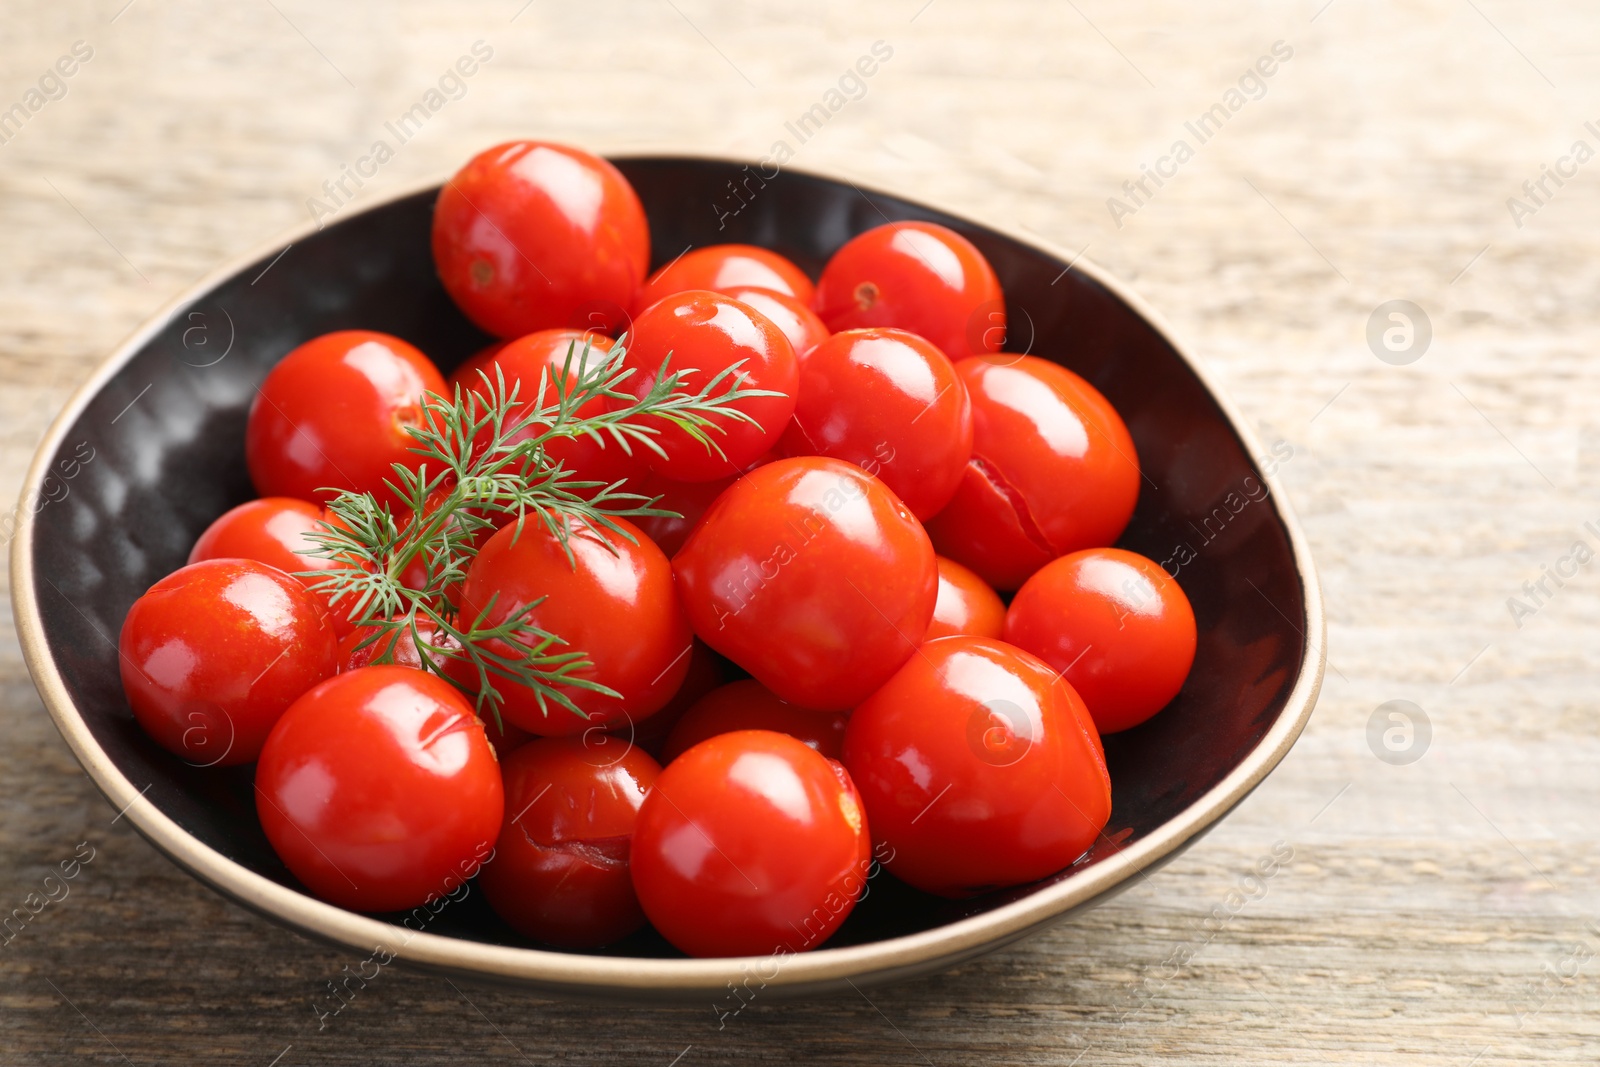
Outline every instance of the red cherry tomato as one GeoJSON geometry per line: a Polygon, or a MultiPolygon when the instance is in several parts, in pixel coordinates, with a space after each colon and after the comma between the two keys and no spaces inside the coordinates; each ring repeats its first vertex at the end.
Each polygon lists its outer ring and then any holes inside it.
{"type": "Polygon", "coordinates": [[[853,909],[871,866],[869,838],[855,790],[842,767],[793,738],[766,730],[725,733],[695,746],[666,767],[645,799],[634,831],[631,860],[634,885],[645,912],[660,933],[681,950],[696,957],[759,955],[810,950],[823,943],[853,909]]]}
{"type": "Polygon", "coordinates": [[[937,557],[938,589],[933,618],[923,638],[925,642],[942,637],[964,635],[998,638],[1002,635],[1006,618],[1006,607],[998,595],[973,571],[947,558],[937,557]]]}
{"type": "MultiPolygon", "coordinates": [[[[448,386],[476,394],[486,405],[498,371],[503,376],[507,392],[519,382],[518,400],[509,417],[512,421],[527,417],[534,408],[555,403],[559,394],[556,382],[564,380],[566,389],[576,386],[581,368],[597,368],[610,352],[613,341],[604,335],[572,329],[549,329],[524,336],[473,356],[449,377],[448,386]]],[[[646,473],[641,448],[627,453],[613,438],[585,436],[551,440],[544,449],[551,463],[562,463],[579,480],[609,484],[646,473]]],[[[607,410],[608,400],[597,396],[575,410],[574,418],[590,418],[607,410]]],[[[537,423],[510,437],[506,443],[515,443],[544,431],[545,427],[537,423]]],[[[490,442],[487,432],[478,447],[487,448],[490,442]]]]}
{"type": "Polygon", "coordinates": [[[378,912],[408,909],[454,891],[487,860],[500,829],[504,806],[500,771],[481,724],[460,693],[438,677],[406,667],[381,665],[336,675],[307,692],[286,711],[262,751],[255,778],[257,812],[269,842],[291,872],[319,898],[346,908],[378,912]]]}
{"type": "MultiPolygon", "coordinates": [[[[685,677],[678,690],[663,708],[637,724],[627,723],[611,728],[610,733],[622,743],[636,745],[660,761],[665,742],[678,721],[701,697],[726,683],[726,662],[697,638],[693,644],[685,677]]],[[[593,733],[586,735],[596,742],[593,733]]]]}
{"type": "MultiPolygon", "coordinates": [[[[615,520],[635,541],[575,522],[567,542],[574,559],[570,563],[558,538],[532,518],[518,531],[515,525],[506,526],[489,539],[471,564],[462,592],[461,625],[497,625],[542,599],[526,617],[536,626],[566,641],[558,651],[583,651],[593,666],[582,675],[621,694],[617,698],[570,686],[563,690],[588,719],[552,704],[547,716],[529,688],[504,679],[494,682],[504,701],[500,713],[514,725],[543,736],[574,734],[641,721],[664,706],[680,686],[688,667],[692,635],[677,598],[670,563],[657,547],[626,520],[615,520]]],[[[512,656],[516,650],[495,640],[486,647],[499,655],[512,656]]]]}
{"type": "Polygon", "coordinates": [[[609,944],[646,924],[630,878],[629,851],[638,811],[661,770],[657,763],[642,751],[617,744],[595,747],[582,737],[542,738],[519,749],[503,762],[506,818],[492,859],[479,878],[491,907],[517,931],[545,943],[568,948],[588,948],[609,944]]]}
{"type": "Polygon", "coordinates": [[[829,336],[828,329],[812,309],[796,297],[760,288],[737,288],[727,291],[726,295],[748,305],[767,318],[783,332],[790,342],[797,356],[802,356],[829,336]]]}
{"type": "Polygon", "coordinates": [[[1181,689],[1195,658],[1197,635],[1195,617],[1185,592],[1158,564],[1136,553],[1114,548],[1081,550],[1053,561],[1031,577],[1017,593],[1005,618],[1005,640],[1038,656],[1065,676],[1081,696],[1101,733],[1119,732],[1144,722],[1168,704],[1181,689]]]}
{"type": "Polygon", "coordinates": [[[976,358],[956,364],[972,398],[974,453],[952,502],[928,526],[939,552],[971,568],[997,589],[1013,590],[1050,559],[1079,549],[1111,544],[1123,533],[1137,502],[1141,478],[1136,449],[1124,423],[1110,403],[1084,379],[1056,364],[1031,356],[1005,357],[1005,361],[976,358]]]}
{"type": "Polygon", "coordinates": [[[657,473],[681,481],[704,481],[733,475],[775,445],[794,410],[799,372],[793,348],[779,327],[751,308],[721,294],[695,290],[669,295],[639,314],[623,364],[635,371],[620,388],[642,398],[658,379],[663,362],[671,354],[669,371],[693,371],[684,386],[697,392],[721,372],[739,363],[740,370],[720,383],[714,394],[724,393],[742,379],[742,388],[774,391],[781,395],[740,400],[734,406],[754,421],[743,422],[716,415],[710,435],[721,456],[680,429],[648,418],[664,428],[656,439],[665,453],[665,459],[647,451],[646,460],[657,473]]]}
{"type": "Polygon", "coordinates": [[[230,766],[255,761],[274,723],[302,693],[337,670],[337,638],[324,606],[294,578],[273,567],[246,559],[216,559],[189,564],[157,582],[131,606],[119,636],[119,665],[124,691],[137,723],[160,745],[191,763],[203,766],[230,766]]]}
{"type": "Polygon", "coordinates": [[[929,340],[953,360],[1000,350],[1006,323],[1001,287],[991,266],[971,242],[948,228],[929,222],[902,222],[885,224],[856,236],[839,249],[824,268],[813,304],[831,331],[865,327],[893,327],[909,331],[929,340]]]}
{"type": "Polygon", "coordinates": [[[246,429],[246,459],[253,482],[262,497],[283,496],[328,503],[341,489],[372,493],[380,502],[395,506],[398,500],[383,484],[394,479],[394,463],[416,470],[423,460],[408,450],[417,444],[405,429],[425,425],[424,393],[445,394],[444,378],[420,351],[396,337],[372,331],[348,330],[324,334],[293,349],[267,376],[251,406],[246,429]]]}
{"type": "MultiPolygon", "coordinates": [[[[305,571],[326,571],[342,566],[337,560],[302,553],[319,550],[320,546],[304,535],[319,532],[325,509],[307,501],[285,497],[271,497],[253,500],[229,510],[213,522],[195,543],[188,557],[189,564],[211,559],[235,558],[255,560],[296,576],[305,571]]],[[[338,633],[346,633],[352,628],[344,612],[333,610],[328,594],[321,592],[320,597],[329,608],[332,621],[338,633]]],[[[308,588],[319,578],[299,577],[308,588]]]]}
{"type": "Polygon", "coordinates": [[[646,497],[659,498],[654,506],[660,510],[674,512],[674,516],[649,516],[638,519],[638,524],[669,557],[676,554],[713,501],[729,486],[745,473],[778,458],[774,453],[764,453],[746,467],[744,472],[711,481],[697,482],[676,481],[653,473],[647,475],[634,491],[646,497]]]}
{"type": "Polygon", "coordinates": [[[778,698],[758,682],[747,679],[725,685],[703,697],[684,715],[673,730],[663,750],[662,759],[669,763],[691,747],[712,737],[738,730],[769,730],[793,737],[827,757],[837,760],[840,756],[847,717],[841,713],[820,713],[799,708],[778,698]]]}
{"type": "Polygon", "coordinates": [[[1007,644],[989,639],[961,636],[928,642],[893,678],[854,712],[846,732],[844,761],[861,792],[872,831],[889,870],[910,885],[944,896],[957,897],[1034,881],[1065,868],[1087,850],[1108,821],[1111,803],[1110,782],[1093,725],[1077,694],[1040,660],[1007,644]]]}
{"type": "Polygon", "coordinates": [[[785,700],[811,710],[848,710],[880,686],[912,653],[932,617],[938,577],[933,550],[920,524],[879,480],[840,460],[814,457],[779,460],[748,473],[713,503],[672,564],[694,632],[785,700]]]}
{"type": "Polygon", "coordinates": [[[966,390],[945,354],[923,339],[901,330],[873,328],[837,332],[809,352],[800,362],[799,402],[779,447],[789,456],[824,455],[854,463],[883,480],[919,519],[931,518],[947,504],[956,491],[972,453],[972,416],[966,390]]]}
{"type": "Polygon", "coordinates": [[[609,162],[575,148],[527,140],[501,144],[474,157],[441,189],[434,213],[432,244],[435,265],[445,289],[471,320],[489,333],[509,338],[555,327],[598,328],[612,334],[622,329],[635,292],[646,276],[649,259],[649,230],[641,203],[626,179],[609,162]]]}
{"type": "Polygon", "coordinates": [[[635,305],[636,311],[643,310],[663,297],[688,290],[707,290],[732,295],[733,290],[748,288],[769,290],[796,298],[803,303],[810,303],[814,290],[813,283],[800,268],[783,256],[761,247],[743,244],[711,245],[687,252],[651,275],[639,292],[635,305]]]}

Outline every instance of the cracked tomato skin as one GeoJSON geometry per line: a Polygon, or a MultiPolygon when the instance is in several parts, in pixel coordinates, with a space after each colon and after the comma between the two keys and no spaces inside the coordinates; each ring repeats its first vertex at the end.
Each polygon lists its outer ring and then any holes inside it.
{"type": "Polygon", "coordinates": [[[607,161],[578,149],[525,139],[498,145],[475,156],[442,187],[433,213],[432,248],[437,272],[448,293],[472,321],[493,335],[509,339],[555,327],[597,328],[614,335],[625,327],[627,311],[649,268],[649,232],[643,208],[628,180],[607,161]]]}
{"type": "Polygon", "coordinates": [[[327,504],[342,490],[372,493],[380,503],[396,507],[400,501],[383,484],[394,477],[394,463],[414,470],[424,461],[408,450],[416,444],[405,428],[425,425],[424,393],[445,394],[444,378],[422,352],[397,337],[373,331],[347,330],[324,334],[295,348],[270,371],[251,405],[246,428],[246,461],[253,483],[262,497],[290,497],[327,504]]]}
{"type": "Polygon", "coordinates": [[[742,730],[713,737],[691,748],[663,770],[641,808],[633,839],[631,866],[634,885],[646,915],[665,939],[695,957],[761,955],[812,950],[825,942],[853,909],[871,871],[870,840],[857,793],[843,767],[789,736],[765,730],[742,730]]]}
{"type": "Polygon", "coordinates": [[[263,748],[255,779],[257,813],[269,841],[288,869],[320,899],[354,910],[378,912],[408,909],[453,892],[488,859],[502,824],[504,800],[500,771],[482,725],[458,690],[437,677],[408,667],[379,664],[340,674],[309,690],[286,711],[263,748]]]}
{"type": "Polygon", "coordinates": [[[808,276],[786,257],[761,247],[745,244],[721,244],[690,250],[652,274],[640,290],[635,305],[636,312],[644,309],[663,297],[687,290],[706,290],[733,295],[734,290],[752,288],[772,291],[798,299],[802,304],[809,304],[814,292],[814,285],[808,276]]]}
{"type": "Polygon", "coordinates": [[[927,525],[939,553],[969,567],[997,590],[1014,590],[1051,559],[1077,550],[1113,544],[1126,528],[1138,500],[1141,477],[1135,446],[1123,421],[1109,401],[1084,379],[1059,365],[1033,356],[990,358],[962,360],[955,366],[971,397],[974,433],[973,453],[952,502],[927,525]]]}
{"type": "Polygon", "coordinates": [[[1096,548],[1069,554],[1046,565],[1019,588],[1005,617],[1005,639],[1059,670],[1080,694],[1102,735],[1128,729],[1152,717],[1178,695],[1193,664],[1197,642],[1196,622],[1190,602],[1178,583],[1157,563],[1136,553],[1114,548],[1096,548]]]}
{"type": "Polygon", "coordinates": [[[509,925],[535,940],[565,948],[591,948],[609,944],[644,926],[646,920],[633,888],[629,865],[630,845],[640,807],[660,772],[660,765],[640,749],[616,743],[592,745],[588,736],[536,739],[503,760],[506,820],[495,847],[494,859],[483,870],[479,881],[491,906],[509,925]]]}
{"type": "Polygon", "coordinates": [[[810,711],[781,700],[755,680],[745,679],[727,684],[701,697],[681,718],[668,738],[662,753],[663,761],[669,763],[691,747],[714,736],[739,730],[762,729],[789,735],[831,759],[840,759],[847,718],[845,714],[810,711]]]}
{"type": "MultiPolygon", "coordinates": [[[[535,626],[564,640],[551,651],[582,651],[592,665],[580,674],[619,693],[617,698],[569,685],[561,689],[589,718],[582,718],[552,701],[546,716],[528,687],[502,678],[493,682],[505,700],[500,710],[507,721],[538,736],[556,736],[619,728],[640,722],[663,707],[678,690],[688,669],[693,634],[681,608],[669,561],[648,537],[623,518],[612,520],[634,540],[574,521],[568,542],[573,558],[570,563],[558,538],[531,516],[519,532],[514,524],[504,527],[485,543],[470,566],[461,594],[461,626],[471,626],[481,617],[485,626],[495,626],[543,598],[526,616],[535,626]]],[[[493,640],[488,649],[506,657],[516,653],[510,646],[493,640]]]]}
{"type": "Polygon", "coordinates": [[[693,393],[705,388],[718,374],[739,363],[739,371],[719,382],[712,395],[726,393],[738,380],[742,388],[771,391],[779,395],[745,398],[732,404],[754,422],[712,416],[710,436],[721,451],[721,456],[683,430],[648,416],[639,422],[662,427],[656,440],[666,456],[646,452],[646,461],[656,473],[678,481],[707,481],[735,475],[776,444],[795,409],[799,372],[793,345],[775,324],[745,303],[707,290],[689,290],[664,297],[636,316],[632,338],[622,365],[634,371],[619,390],[643,398],[658,380],[663,362],[670,355],[669,372],[692,371],[683,386],[693,393]]]}
{"type": "MultiPolygon", "coordinates": [[[[511,410],[509,420],[525,419],[533,409],[557,402],[559,380],[569,389],[577,384],[585,350],[589,346],[586,369],[591,370],[605,360],[614,342],[604,335],[576,329],[559,328],[539,331],[492,347],[473,356],[449,376],[447,386],[477,395],[486,407],[498,372],[503,377],[507,393],[519,382],[518,402],[511,410]],[[547,374],[544,390],[540,392],[541,374],[547,374]]],[[[574,480],[599,482],[606,485],[646,473],[641,447],[635,445],[631,455],[607,435],[602,441],[586,435],[549,441],[544,450],[549,460],[570,470],[574,480]]],[[[596,396],[575,410],[575,418],[590,418],[606,411],[608,401],[596,396]]],[[[511,444],[536,435],[546,427],[534,424],[506,439],[511,444]]],[[[486,450],[492,436],[486,429],[476,446],[486,450]]]]}
{"type": "Polygon", "coordinates": [[[941,556],[937,558],[938,586],[934,615],[924,636],[924,642],[947,636],[965,635],[1000,638],[1006,622],[1006,606],[995,591],[974,572],[954,561],[941,556]]]}
{"type": "Polygon", "coordinates": [[[1002,291],[992,267],[972,243],[950,229],[932,222],[886,223],[852,238],[830,258],[818,283],[813,305],[831,332],[864,327],[890,327],[910,331],[928,340],[954,361],[999,350],[1005,336],[1005,315],[1002,291]]]}
{"type": "Polygon", "coordinates": [[[779,448],[789,456],[824,455],[854,463],[881,479],[919,519],[927,520],[944,508],[956,491],[972,453],[972,416],[966,389],[948,358],[936,347],[915,334],[894,328],[849,329],[832,335],[800,359],[799,401],[779,448]]]}
{"type": "Polygon", "coordinates": [[[894,875],[915,887],[946,897],[964,897],[1001,887],[1031,882],[1066,868],[1091,846],[1108,821],[1111,807],[1110,782],[1098,736],[1080,697],[1048,665],[1015,647],[990,639],[961,636],[930,641],[883,687],[853,712],[845,735],[844,762],[861,793],[875,840],[893,849],[885,864],[894,875]]]}
{"type": "Polygon", "coordinates": [[[230,558],[195,562],[158,581],[131,606],[119,636],[119,664],[124,690],[137,722],[154,740],[186,761],[199,766],[231,766],[255,761],[275,723],[301,694],[337,670],[337,636],[324,605],[296,579],[271,566],[251,560],[230,558]]]}
{"type": "Polygon", "coordinates": [[[701,639],[748,672],[780,698],[809,710],[846,711],[879,687],[913,653],[933,614],[937,588],[936,556],[920,523],[883,483],[853,464],[822,456],[777,460],[746,474],[716,498],[672,563],[688,618],[701,639]]]}

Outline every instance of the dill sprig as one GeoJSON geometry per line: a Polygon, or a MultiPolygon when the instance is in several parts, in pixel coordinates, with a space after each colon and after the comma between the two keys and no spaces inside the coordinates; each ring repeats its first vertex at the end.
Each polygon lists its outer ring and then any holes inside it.
{"type": "Polygon", "coordinates": [[[586,481],[547,454],[554,441],[585,436],[632,454],[635,446],[665,455],[656,437],[672,426],[721,456],[715,436],[727,432],[714,418],[756,425],[736,402],[774,393],[746,387],[740,364],[725,368],[694,391],[687,383],[696,370],[670,371],[670,353],[642,398],[621,389],[634,370],[622,367],[627,337],[598,353],[588,339],[570,345],[552,395],[549,368],[542,370],[534,403],[520,400],[521,382],[506,383],[501,367],[479,372],[483,391],[455,389],[453,399],[427,393],[423,425],[406,428],[422,461],[414,469],[398,462],[386,486],[399,503],[393,510],[370,493],[342,492],[328,505],[332,518],[306,537],[319,546],[307,554],[334,560],[341,566],[301,574],[337,608],[371,631],[357,647],[381,643],[373,663],[392,663],[398,641],[413,641],[424,666],[474,697],[479,715],[500,713],[494,678],[530,688],[546,716],[551,703],[586,718],[564,689],[619,695],[583,674],[593,667],[586,654],[531,622],[540,601],[518,606],[506,619],[492,626],[493,600],[469,620],[453,601],[487,531],[515,522],[518,537],[530,518],[559,540],[571,562],[570,536],[584,526],[606,535],[634,538],[614,520],[618,517],[676,516],[620,482],[586,481]],[[579,417],[578,411],[595,398],[606,398],[603,412],[579,417]]]}

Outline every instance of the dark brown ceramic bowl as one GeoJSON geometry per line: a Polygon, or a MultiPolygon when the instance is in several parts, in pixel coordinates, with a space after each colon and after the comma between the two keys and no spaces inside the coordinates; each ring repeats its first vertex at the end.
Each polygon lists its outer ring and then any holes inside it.
{"type": "Polygon", "coordinates": [[[668,261],[687,247],[734,241],[773,247],[814,274],[848,237],[889,220],[933,220],[965,234],[987,255],[1003,284],[1012,323],[1008,347],[1062,362],[1101,388],[1128,421],[1147,479],[1123,546],[1176,564],[1201,628],[1196,665],[1179,699],[1144,727],[1106,739],[1115,797],[1106,836],[1074,867],[1037,884],[954,903],[915,893],[883,874],[837,935],[821,950],[783,959],[686,959],[648,931],[600,953],[566,953],[533,947],[498,921],[475,892],[424,921],[352,913],[309,897],[273,854],[254,816],[250,768],[195,770],[159,749],[138,730],[121,693],[115,642],[128,607],[150,584],[184,563],[189,548],[210,520],[253,495],[242,457],[246,414],[258,382],[297,343],[332,329],[369,328],[407,338],[448,370],[487,340],[452,305],[433,273],[428,235],[436,186],[401,195],[275,246],[202,282],[131,336],[74,396],[48,432],[27,477],[12,559],[12,593],[21,643],[37,687],[69,746],[109,801],[158,849],[217,891],[299,931],[369,954],[378,945],[416,966],[553,993],[632,1000],[709,998],[726,992],[729,982],[758,984],[771,995],[813,993],[935,971],[1008,944],[1117,891],[1181,851],[1243,799],[1282,759],[1310,717],[1325,662],[1322,605],[1308,549],[1258,443],[1200,369],[1138,300],[1086,262],[1072,263],[1058,250],[909,201],[824,177],[789,171],[757,188],[739,161],[658,156],[617,160],[649,211],[655,260],[668,261]]]}

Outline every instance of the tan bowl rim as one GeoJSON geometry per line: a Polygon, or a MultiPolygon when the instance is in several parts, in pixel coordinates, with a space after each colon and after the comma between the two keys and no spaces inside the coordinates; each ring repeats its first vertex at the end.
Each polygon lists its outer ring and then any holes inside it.
{"type": "MultiPolygon", "coordinates": [[[[595,994],[701,989],[713,993],[758,974],[763,988],[818,986],[882,972],[920,969],[1004,943],[1111,890],[1171,854],[1230,810],[1281,762],[1307,723],[1321,686],[1326,656],[1324,611],[1320,588],[1307,541],[1274,473],[1262,472],[1277,516],[1288,534],[1305,601],[1303,665],[1279,718],[1240,764],[1197,801],[1132,846],[1049,886],[990,911],[921,932],[859,945],[782,956],[681,959],[594,956],[488,944],[403,928],[325,903],[268,879],[199,842],[148,800],[100,748],[71,699],[45,643],[33,573],[34,514],[24,507],[11,552],[12,597],[19,639],[32,678],[64,739],[102,793],[156,847],[210,886],[245,905],[314,935],[365,953],[380,949],[421,966],[595,994]]],[[[66,432],[105,383],[186,306],[236,274],[319,230],[309,222],[223,266],[191,285],[131,333],[72,395],[44,436],[26,475],[19,500],[33,499],[66,432]]],[[[1219,384],[1178,340],[1167,322],[1138,295],[1080,254],[1075,257],[1044,239],[918,199],[917,204],[981,226],[1056,257],[1125,301],[1166,341],[1202,382],[1253,459],[1266,453],[1219,384]]],[[[722,155],[672,150],[667,152],[628,151],[607,158],[697,160],[758,167],[760,163],[722,155]]],[[[439,178],[408,185],[340,216],[348,219],[441,185],[439,178]]],[[[845,179],[867,198],[900,196],[845,179]]],[[[786,171],[837,183],[839,176],[785,166],[786,171]]]]}

